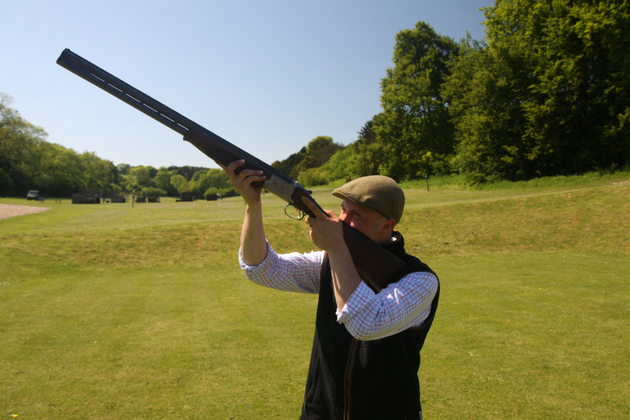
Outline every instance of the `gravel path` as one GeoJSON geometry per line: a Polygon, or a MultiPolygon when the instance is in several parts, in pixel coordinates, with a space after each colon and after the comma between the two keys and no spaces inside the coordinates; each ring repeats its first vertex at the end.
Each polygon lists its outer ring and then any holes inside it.
{"type": "Polygon", "coordinates": [[[19,216],[28,214],[37,213],[43,212],[50,209],[49,207],[38,207],[30,206],[12,205],[0,204],[0,219],[5,219],[11,217],[19,216]]]}

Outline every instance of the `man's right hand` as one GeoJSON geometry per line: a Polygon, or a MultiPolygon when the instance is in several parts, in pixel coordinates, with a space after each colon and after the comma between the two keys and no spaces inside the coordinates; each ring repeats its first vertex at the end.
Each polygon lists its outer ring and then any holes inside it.
{"type": "Polygon", "coordinates": [[[233,185],[244,199],[247,205],[251,207],[260,205],[262,188],[262,187],[251,185],[255,182],[264,182],[266,179],[262,171],[244,169],[240,173],[236,174],[236,170],[245,164],[245,160],[243,159],[233,162],[224,169],[228,175],[233,185]]]}

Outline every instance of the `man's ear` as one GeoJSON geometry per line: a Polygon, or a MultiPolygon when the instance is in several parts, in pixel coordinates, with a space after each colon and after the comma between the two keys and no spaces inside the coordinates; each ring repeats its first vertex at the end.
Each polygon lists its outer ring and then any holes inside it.
{"type": "Polygon", "coordinates": [[[383,225],[383,230],[387,230],[389,231],[393,230],[396,224],[396,223],[394,219],[386,219],[386,221],[383,225]]]}

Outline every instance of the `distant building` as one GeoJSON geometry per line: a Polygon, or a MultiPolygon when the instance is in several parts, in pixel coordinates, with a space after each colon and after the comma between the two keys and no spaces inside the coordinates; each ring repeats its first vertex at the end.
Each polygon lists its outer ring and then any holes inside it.
{"type": "Polygon", "coordinates": [[[79,194],[72,194],[72,204],[100,204],[101,200],[104,196],[104,192],[103,189],[96,189],[84,188],[79,190],[79,194]]]}
{"type": "Polygon", "coordinates": [[[190,202],[195,201],[195,193],[193,192],[182,192],[181,194],[181,198],[176,201],[186,202],[190,202]]]}

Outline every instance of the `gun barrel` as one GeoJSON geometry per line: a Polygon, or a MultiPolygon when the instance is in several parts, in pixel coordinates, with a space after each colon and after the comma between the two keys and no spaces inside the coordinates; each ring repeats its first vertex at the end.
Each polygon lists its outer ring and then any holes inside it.
{"type": "MultiPolygon", "coordinates": [[[[192,132],[199,132],[213,141],[221,145],[223,149],[228,149],[233,153],[229,154],[244,160],[253,167],[273,174],[287,183],[299,185],[291,178],[281,173],[262,161],[198,124],[111,74],[66,48],[57,60],[58,64],[80,77],[100,88],[133,107],[175,131],[185,136],[185,140],[190,141],[186,135],[192,132]]],[[[193,142],[193,144],[219,164],[225,166],[232,162],[217,161],[215,156],[211,156],[197,144],[193,142]]]]}
{"type": "Polygon", "coordinates": [[[89,82],[102,89],[177,132],[184,135],[197,124],[163,104],[97,66],[68,49],[64,49],[56,63],[89,82]]]}

